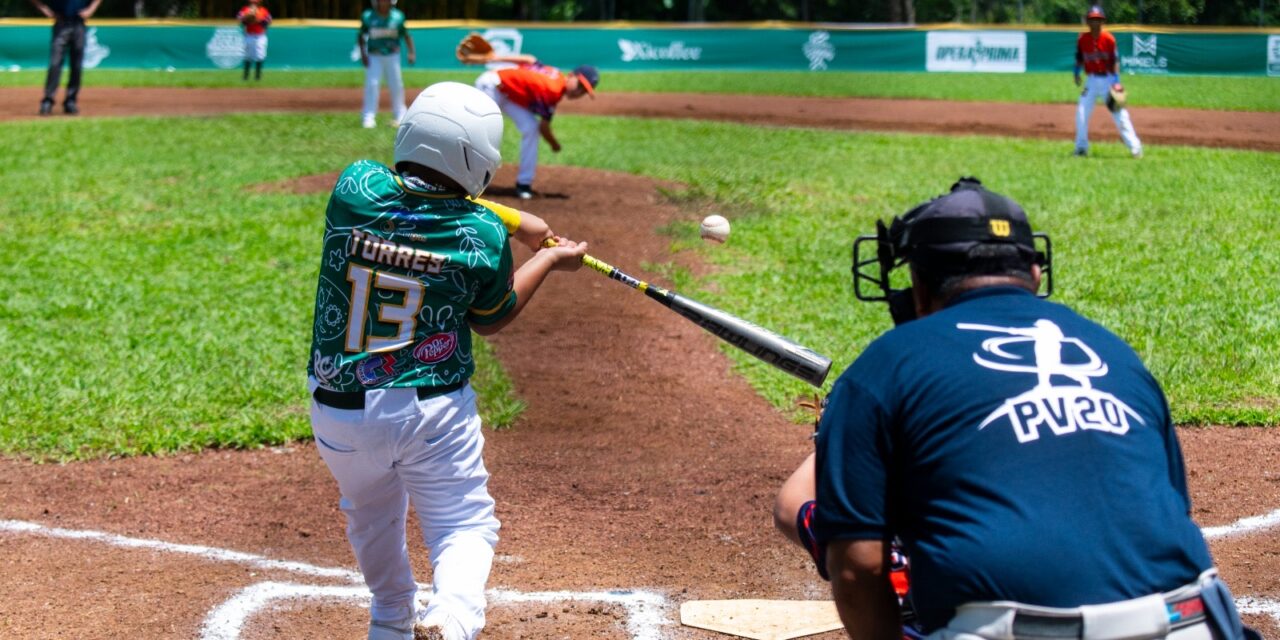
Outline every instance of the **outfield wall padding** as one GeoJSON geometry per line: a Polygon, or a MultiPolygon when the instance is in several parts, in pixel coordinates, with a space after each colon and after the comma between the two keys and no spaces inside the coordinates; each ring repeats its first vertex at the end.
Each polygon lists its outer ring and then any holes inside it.
{"type": "MultiPolygon", "coordinates": [[[[868,29],[829,25],[676,28],[613,26],[577,26],[555,27],[525,25],[459,26],[455,23],[410,22],[410,31],[417,47],[419,67],[435,69],[461,68],[452,55],[455,44],[469,31],[478,30],[491,39],[501,50],[534,54],[554,66],[593,64],[605,70],[740,70],[957,72],[1028,72],[1069,71],[1074,65],[1074,45],[1079,29],[959,28],[955,25],[868,29]]],[[[242,57],[241,31],[233,22],[155,22],[106,21],[90,24],[85,63],[88,68],[153,69],[211,69],[239,67],[242,57]]],[[[1124,73],[1280,76],[1280,34],[1263,31],[1217,32],[1151,30],[1129,27],[1115,31],[1124,73]]],[[[357,68],[356,23],[280,21],[269,29],[268,63],[272,68],[307,69],[357,68]]],[[[46,67],[51,27],[30,21],[0,21],[0,69],[14,70],[46,67]]]]}

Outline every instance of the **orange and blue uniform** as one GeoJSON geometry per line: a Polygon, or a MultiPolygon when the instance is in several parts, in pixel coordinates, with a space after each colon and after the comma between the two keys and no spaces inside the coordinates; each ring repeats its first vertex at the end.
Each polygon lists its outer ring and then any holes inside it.
{"type": "Polygon", "coordinates": [[[1115,37],[1110,33],[1102,30],[1096,39],[1090,32],[1084,32],[1078,38],[1076,50],[1076,63],[1083,68],[1085,72],[1091,75],[1110,75],[1114,72],[1117,59],[1117,47],[1115,37]]]}
{"type": "Polygon", "coordinates": [[[525,63],[515,67],[500,69],[497,73],[500,82],[498,89],[512,102],[547,120],[552,119],[556,106],[565,97],[566,79],[559,69],[539,63],[525,63]]]}

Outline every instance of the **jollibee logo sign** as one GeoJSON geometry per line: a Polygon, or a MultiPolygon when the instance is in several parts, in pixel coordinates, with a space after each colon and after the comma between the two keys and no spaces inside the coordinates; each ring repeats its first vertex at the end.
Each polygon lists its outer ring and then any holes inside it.
{"type": "Polygon", "coordinates": [[[703,51],[701,47],[687,47],[683,41],[675,41],[665,46],[657,45],[643,41],[636,41],[625,39],[618,39],[617,44],[620,50],[622,62],[645,61],[700,61],[703,51]]]}

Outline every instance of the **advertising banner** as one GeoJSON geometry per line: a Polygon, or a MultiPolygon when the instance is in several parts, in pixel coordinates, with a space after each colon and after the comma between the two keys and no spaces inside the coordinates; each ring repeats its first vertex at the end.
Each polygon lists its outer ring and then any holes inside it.
{"type": "MultiPolygon", "coordinates": [[[[782,25],[664,28],[619,26],[469,25],[410,21],[409,27],[417,49],[419,68],[461,69],[452,52],[458,41],[471,30],[481,31],[501,52],[530,53],[560,68],[592,63],[603,70],[735,70],[959,72],[1007,73],[1069,71],[1074,65],[1075,40],[1081,30],[1073,28],[1047,30],[920,28],[858,28],[853,25],[782,25]]],[[[208,22],[103,20],[89,23],[85,64],[89,68],[186,69],[234,69],[243,61],[243,33],[233,22],[208,22]]],[[[1148,32],[1123,30],[1115,34],[1124,72],[1151,74],[1223,74],[1280,76],[1280,35],[1263,32],[1148,32]]],[[[269,29],[267,63],[273,69],[350,69],[359,67],[355,22],[279,21],[269,29]]],[[[0,20],[0,70],[43,69],[48,63],[50,27],[35,20],[0,20]]]]}
{"type": "Polygon", "coordinates": [[[1027,71],[1027,33],[1018,31],[929,31],[926,40],[926,70],[932,72],[970,72],[1021,73],[1027,71]]]}

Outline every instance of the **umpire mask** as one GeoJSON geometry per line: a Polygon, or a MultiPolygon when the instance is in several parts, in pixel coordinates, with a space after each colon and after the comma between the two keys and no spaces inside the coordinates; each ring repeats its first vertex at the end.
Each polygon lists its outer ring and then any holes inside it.
{"type": "Polygon", "coordinates": [[[894,217],[888,225],[877,219],[875,234],[856,237],[852,249],[852,273],[855,296],[861,301],[886,301],[895,326],[916,319],[916,312],[912,287],[892,288],[891,272],[909,262],[931,272],[962,275],[969,273],[970,251],[979,245],[992,244],[1012,245],[1029,262],[1040,266],[1046,285],[1038,297],[1047,297],[1052,293],[1051,244],[1047,234],[1032,232],[1026,214],[1017,203],[999,194],[987,191],[976,177],[964,177],[952,185],[950,192],[916,206],[901,216],[894,217]],[[875,242],[875,254],[870,256],[869,245],[875,242]],[[1043,244],[1043,252],[1036,247],[1043,244]]]}

